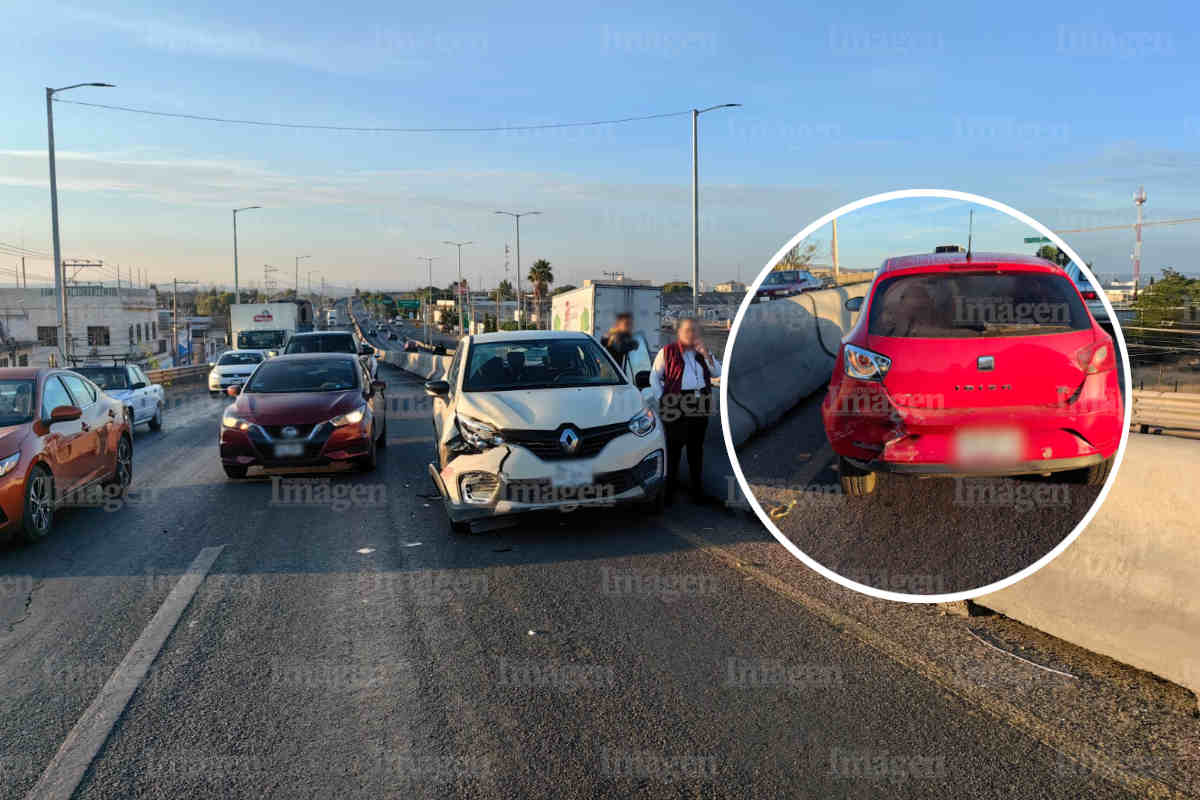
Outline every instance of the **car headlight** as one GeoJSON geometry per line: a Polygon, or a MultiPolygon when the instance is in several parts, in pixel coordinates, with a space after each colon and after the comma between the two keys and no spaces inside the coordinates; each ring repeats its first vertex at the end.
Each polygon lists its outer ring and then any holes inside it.
{"type": "Polygon", "coordinates": [[[651,433],[656,428],[656,415],[651,409],[645,408],[633,417],[629,422],[629,430],[639,437],[643,437],[651,433]]]}
{"type": "Polygon", "coordinates": [[[252,424],[248,421],[229,413],[225,413],[222,418],[222,427],[244,431],[248,430],[252,424]]]}
{"type": "Polygon", "coordinates": [[[6,475],[16,467],[20,459],[20,450],[0,461],[0,477],[6,475]]]}
{"type": "Polygon", "coordinates": [[[336,427],[357,424],[363,420],[366,412],[366,406],[362,406],[352,411],[334,418],[330,420],[330,424],[336,427]]]}
{"type": "Polygon", "coordinates": [[[480,449],[485,449],[501,445],[504,441],[495,428],[489,424],[463,415],[458,415],[456,419],[459,430],[463,440],[473,447],[480,449]]]}
{"type": "Polygon", "coordinates": [[[880,354],[848,344],[844,348],[844,372],[850,377],[861,380],[882,382],[891,366],[891,359],[880,354]]]}

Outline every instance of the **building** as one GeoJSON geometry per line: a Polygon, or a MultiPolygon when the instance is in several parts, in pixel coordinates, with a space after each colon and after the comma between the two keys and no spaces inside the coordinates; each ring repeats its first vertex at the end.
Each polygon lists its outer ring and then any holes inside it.
{"type": "Polygon", "coordinates": [[[746,285],[739,281],[729,281],[716,284],[714,288],[717,293],[740,293],[744,294],[746,291],[746,285]]]}
{"type": "MultiPolygon", "coordinates": [[[[156,292],[152,289],[122,288],[94,285],[67,286],[67,325],[72,354],[78,356],[123,355],[145,362],[166,351],[166,332],[161,330],[156,309],[156,292]]],[[[0,366],[16,365],[49,366],[52,358],[61,363],[55,289],[45,288],[0,288],[0,336],[4,349],[0,356],[0,366]]]]}

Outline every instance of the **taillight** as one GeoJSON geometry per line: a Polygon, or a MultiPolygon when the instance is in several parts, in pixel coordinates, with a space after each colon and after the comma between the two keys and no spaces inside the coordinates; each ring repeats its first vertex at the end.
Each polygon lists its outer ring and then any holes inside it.
{"type": "Polygon", "coordinates": [[[844,348],[843,364],[845,374],[856,379],[882,382],[890,368],[891,360],[887,357],[862,348],[847,344],[844,348]]]}
{"type": "Polygon", "coordinates": [[[1078,361],[1082,369],[1088,374],[1097,374],[1115,369],[1115,358],[1112,344],[1109,340],[1101,343],[1090,345],[1081,349],[1077,354],[1078,361]]]}
{"type": "Polygon", "coordinates": [[[1098,294],[1093,290],[1083,290],[1081,293],[1083,299],[1093,301],[1098,299],[1098,294]]]}

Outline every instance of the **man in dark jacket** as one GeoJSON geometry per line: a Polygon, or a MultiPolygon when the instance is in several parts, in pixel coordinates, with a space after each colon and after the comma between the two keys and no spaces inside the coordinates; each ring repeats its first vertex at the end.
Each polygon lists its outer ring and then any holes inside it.
{"type": "Polygon", "coordinates": [[[636,343],[633,337],[633,314],[626,312],[617,314],[614,324],[602,340],[603,346],[607,349],[619,366],[624,369],[625,356],[636,348],[636,343]]]}

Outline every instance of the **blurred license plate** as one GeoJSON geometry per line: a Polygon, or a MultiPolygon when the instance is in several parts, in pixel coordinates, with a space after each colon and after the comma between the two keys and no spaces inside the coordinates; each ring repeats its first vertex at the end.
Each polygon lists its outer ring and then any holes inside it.
{"type": "Polygon", "coordinates": [[[279,444],[275,446],[275,453],[276,457],[294,457],[302,455],[304,451],[304,445],[301,443],[287,443],[283,444],[279,444]]]}
{"type": "Polygon", "coordinates": [[[555,466],[555,470],[552,479],[553,484],[558,487],[577,486],[586,485],[592,483],[593,477],[590,467],[586,465],[574,464],[560,464],[555,466]]]}
{"type": "Polygon", "coordinates": [[[960,431],[956,437],[956,451],[959,462],[965,464],[983,464],[987,465],[1014,464],[1021,459],[1023,448],[1023,438],[1020,431],[1016,430],[990,430],[960,431]]]}

